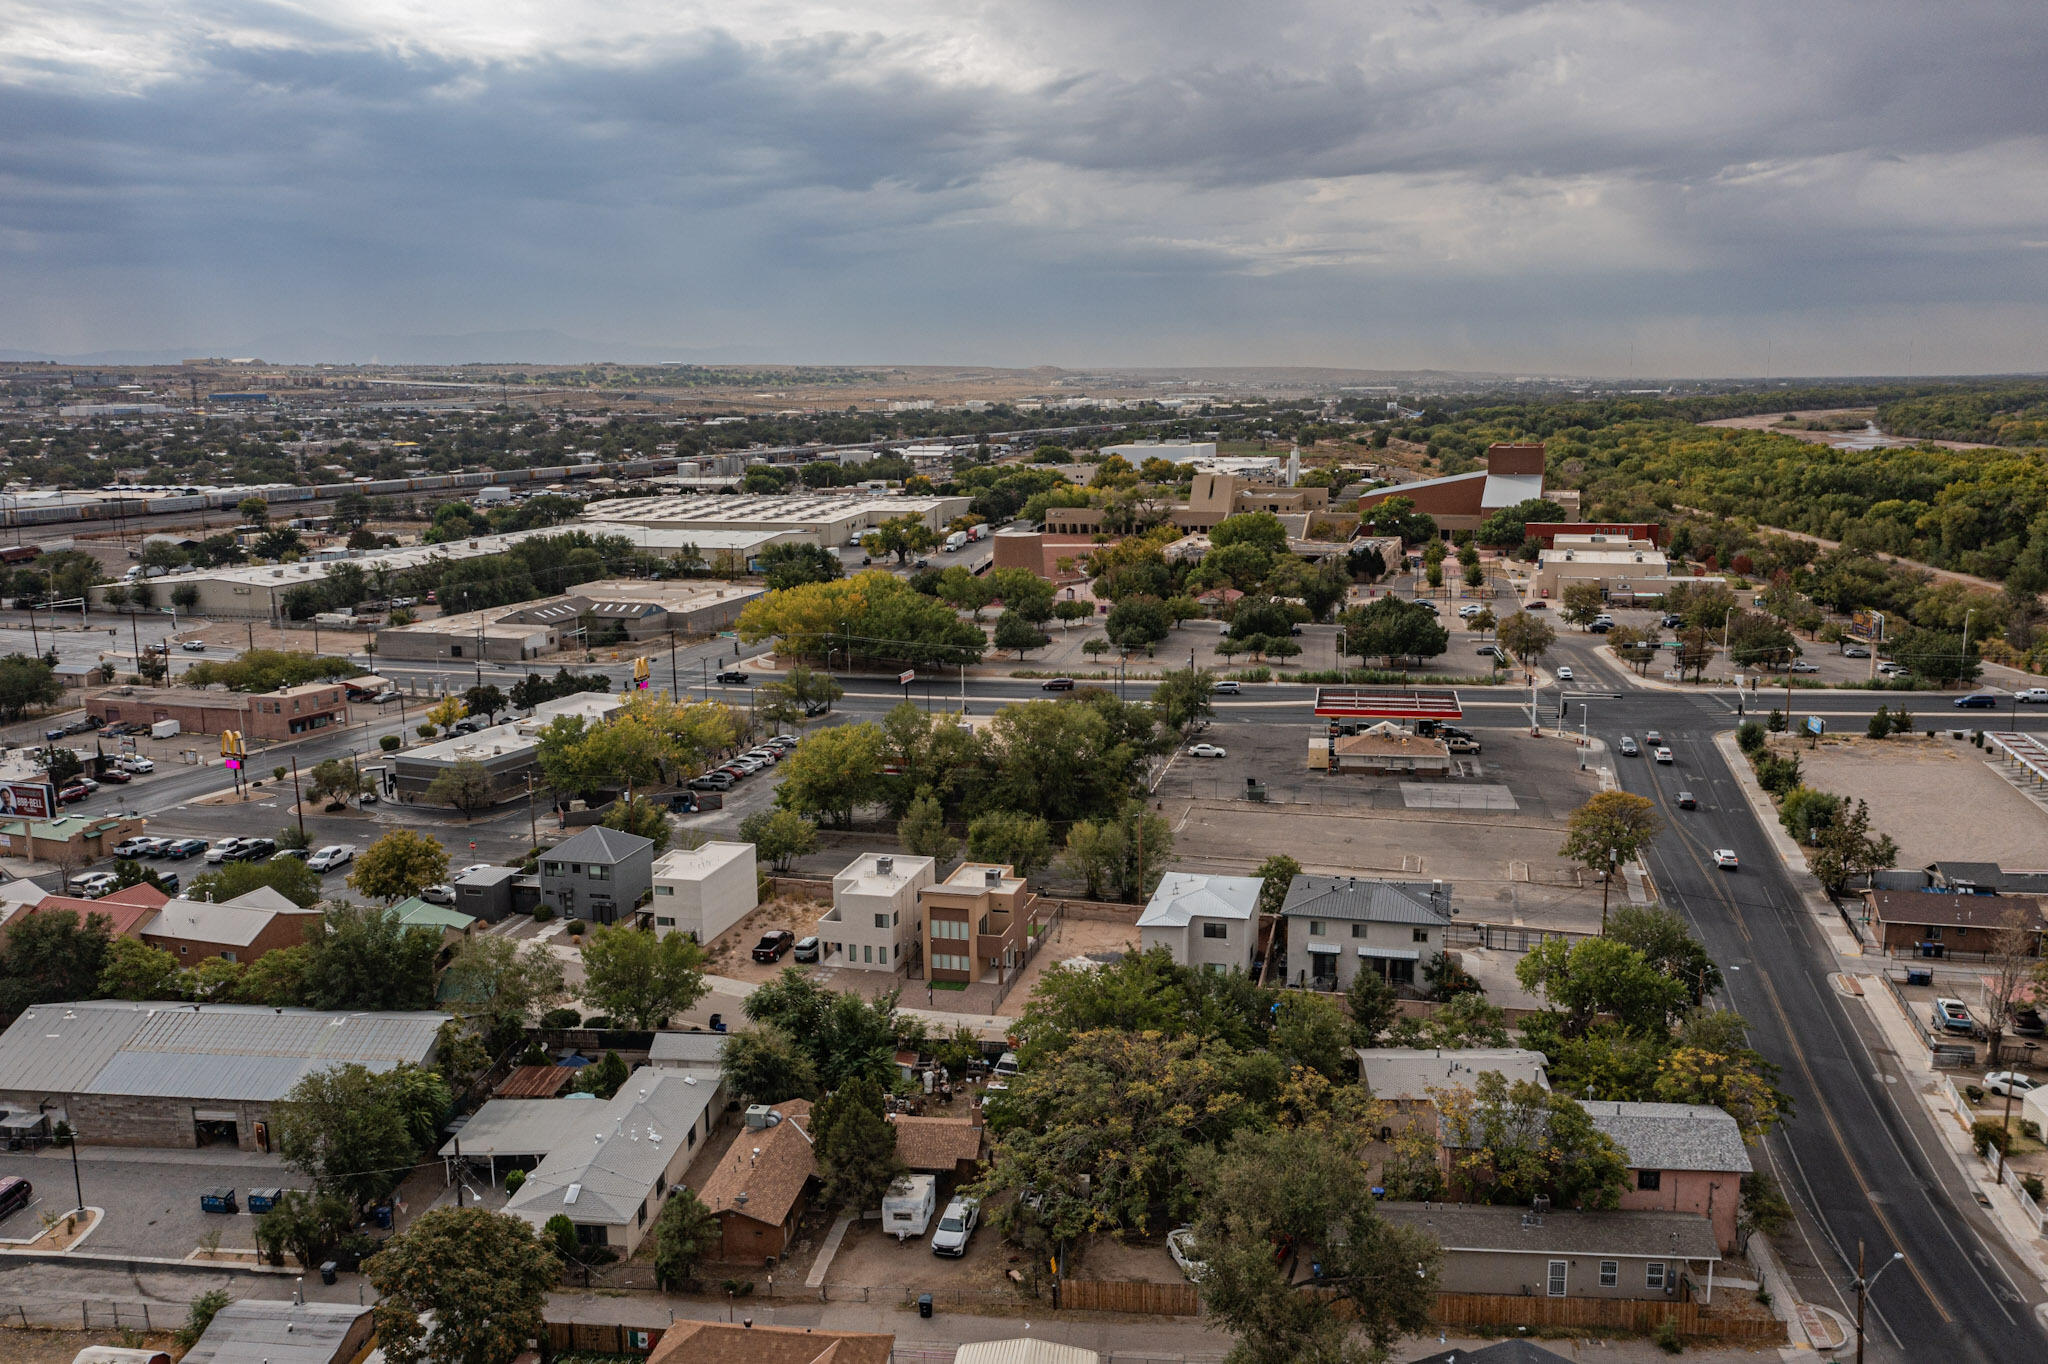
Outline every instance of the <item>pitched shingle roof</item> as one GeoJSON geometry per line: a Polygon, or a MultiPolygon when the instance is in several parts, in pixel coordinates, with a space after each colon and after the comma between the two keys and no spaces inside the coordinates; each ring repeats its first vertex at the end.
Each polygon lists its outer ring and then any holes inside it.
{"type": "Polygon", "coordinates": [[[898,1156],[907,1168],[919,1172],[952,1171],[959,1162],[977,1160],[980,1155],[982,1129],[967,1118],[892,1116],[888,1119],[896,1127],[898,1156]]]}
{"type": "Polygon", "coordinates": [[[892,1334],[851,1333],[812,1328],[755,1325],[750,1327],[720,1322],[677,1321],[668,1328],[648,1358],[648,1364],[889,1364],[896,1339],[892,1334]]]}
{"type": "Polygon", "coordinates": [[[575,861],[605,863],[617,863],[644,851],[652,858],[653,844],[651,840],[635,834],[593,825],[547,850],[543,855],[543,861],[575,861]]]}
{"type": "Polygon", "coordinates": [[[1389,1221],[1428,1232],[1448,1251],[1682,1259],[1700,1261],[1720,1259],[1718,1242],[1711,1222],[1700,1214],[1656,1211],[1550,1211],[1532,1218],[1523,1208],[1469,1204],[1386,1203],[1377,1205],[1379,1215],[1389,1221]]]}
{"type": "Polygon", "coordinates": [[[817,1168],[808,1129],[812,1106],[808,1101],[794,1100],[772,1106],[784,1120],[764,1129],[741,1128],[698,1194],[702,1202],[716,1214],[734,1213],[771,1225],[782,1224],[817,1168]]]}
{"type": "Polygon", "coordinates": [[[1992,929],[2008,927],[2043,927],[2043,915],[2039,899],[2028,896],[1956,894],[1933,891],[1866,891],[1874,916],[1885,923],[1992,929]]]}
{"type": "Polygon", "coordinates": [[[1166,874],[1137,921],[1137,927],[1184,927],[1195,917],[1249,921],[1255,913],[1263,881],[1255,877],[1217,876],[1180,872],[1166,874]]]}
{"type": "Polygon", "coordinates": [[[1437,894],[1444,911],[1448,910],[1452,889],[1450,883],[1404,882],[1305,874],[1294,877],[1281,912],[1285,918],[1321,918],[1446,927],[1449,921],[1447,913],[1431,906],[1432,894],[1437,894]]]}
{"type": "Polygon", "coordinates": [[[1581,1104],[1595,1127],[1624,1148],[1631,1168],[1642,1169],[1749,1173],[1752,1166],[1735,1120],[1720,1108],[1704,1105],[1589,1100],[1581,1104]]]}

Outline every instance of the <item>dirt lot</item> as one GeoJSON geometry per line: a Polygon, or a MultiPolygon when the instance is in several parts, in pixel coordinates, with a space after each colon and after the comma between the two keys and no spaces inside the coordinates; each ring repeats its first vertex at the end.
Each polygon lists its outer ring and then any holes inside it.
{"type": "Polygon", "coordinates": [[[0,1364],[69,1364],[79,1351],[90,1346],[107,1346],[172,1351],[176,1348],[170,1333],[160,1331],[146,1335],[113,1330],[69,1331],[15,1328],[0,1329],[0,1364]]]}
{"type": "Polygon", "coordinates": [[[1867,800],[1875,827],[1899,842],[1899,867],[1921,867],[1938,860],[1994,861],[2015,869],[2042,867],[2044,839],[2048,839],[2048,816],[1988,767],[1986,754],[1963,740],[1900,736],[1880,742],[1845,735],[1823,740],[1816,749],[1797,748],[1807,785],[1867,800]]]}
{"type": "Polygon", "coordinates": [[[1129,1281],[1155,1283],[1180,1283],[1186,1280],[1166,1249],[1163,1227],[1159,1236],[1145,1240],[1119,1241],[1110,1237],[1094,1237],[1073,1270],[1075,1278],[1101,1281],[1129,1281]]]}
{"type": "Polygon", "coordinates": [[[803,964],[793,962],[793,952],[772,965],[754,962],[751,957],[751,949],[763,933],[772,928],[787,928],[800,939],[813,933],[817,917],[830,906],[795,897],[780,896],[762,903],[708,946],[709,970],[727,978],[751,982],[762,982],[772,979],[786,966],[803,964]]]}
{"type": "MultiPolygon", "coordinates": [[[[948,1288],[1000,1293],[1010,1285],[1006,1272],[1022,1263],[1022,1252],[1007,1246],[991,1227],[977,1228],[965,1255],[956,1260],[932,1254],[928,1237],[899,1243],[882,1231],[879,1222],[861,1221],[850,1226],[826,1277],[834,1285],[856,1285],[912,1295],[922,1292],[942,1293],[948,1288]]],[[[942,1180],[937,1209],[942,1211],[951,1186],[942,1180]]]]}
{"type": "Polygon", "coordinates": [[[1071,958],[1088,954],[1137,951],[1138,933],[1134,924],[1088,920],[1064,915],[1050,941],[1042,947],[1005,998],[999,1012],[1009,1016],[1020,1016],[1046,969],[1071,958]]]}

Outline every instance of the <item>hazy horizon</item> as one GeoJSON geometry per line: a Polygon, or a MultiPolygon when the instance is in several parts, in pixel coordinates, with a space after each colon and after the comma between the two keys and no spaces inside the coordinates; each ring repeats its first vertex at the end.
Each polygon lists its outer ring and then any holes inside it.
{"type": "Polygon", "coordinates": [[[0,0],[0,177],[0,352],[54,357],[255,354],[271,360],[1040,365],[1080,368],[1291,366],[1627,379],[2011,374],[2048,369],[2048,145],[2042,133],[2048,29],[2019,5],[1542,3],[1522,0],[1112,8],[1071,4],[562,4],[452,0],[429,11],[351,0],[310,11],[231,0],[46,5],[0,0]],[[524,337],[529,354],[462,354],[524,337]]]}

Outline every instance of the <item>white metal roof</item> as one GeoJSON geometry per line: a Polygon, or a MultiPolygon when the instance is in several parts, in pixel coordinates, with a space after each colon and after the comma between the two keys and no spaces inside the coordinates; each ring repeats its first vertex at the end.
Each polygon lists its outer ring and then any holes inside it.
{"type": "Polygon", "coordinates": [[[1184,927],[1195,917],[1249,921],[1255,913],[1263,881],[1255,877],[1216,876],[1182,872],[1166,874],[1137,921],[1137,927],[1184,927]]]}

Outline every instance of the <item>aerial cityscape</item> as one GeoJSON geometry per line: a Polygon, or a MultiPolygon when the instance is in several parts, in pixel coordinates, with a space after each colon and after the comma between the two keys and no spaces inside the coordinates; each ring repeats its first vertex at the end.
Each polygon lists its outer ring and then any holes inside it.
{"type": "Polygon", "coordinates": [[[0,1364],[1542,1364],[1663,1359],[1992,1363],[2048,1356],[2048,363],[2036,17],[2013,6],[1524,4],[1191,6],[204,6],[0,8],[0,506],[0,1364]]]}

